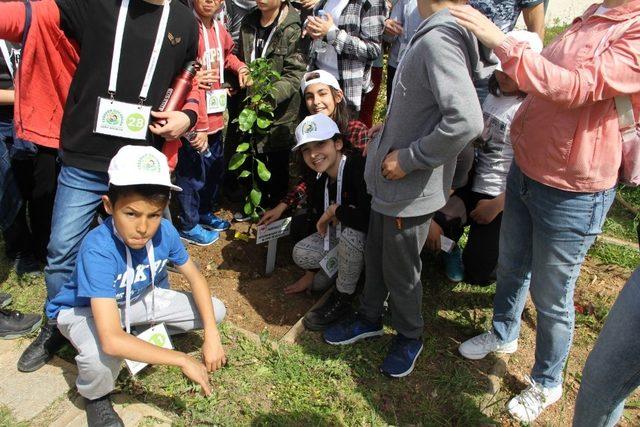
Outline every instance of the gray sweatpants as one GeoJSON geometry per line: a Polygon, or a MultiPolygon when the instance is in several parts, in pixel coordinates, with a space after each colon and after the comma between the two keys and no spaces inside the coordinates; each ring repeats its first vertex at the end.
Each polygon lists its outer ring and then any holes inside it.
{"type": "Polygon", "coordinates": [[[359,312],[367,321],[378,322],[383,314],[383,305],[388,293],[393,326],[396,331],[409,338],[418,338],[422,336],[424,324],[422,316],[422,284],[420,279],[422,266],[420,253],[426,241],[430,222],[433,214],[418,217],[396,218],[383,215],[371,210],[365,253],[366,279],[359,312]]]}
{"type": "MultiPolygon", "coordinates": [[[[331,247],[338,244],[338,270],[336,284],[338,291],[349,295],[355,293],[357,282],[364,266],[364,251],[366,234],[348,227],[343,227],[339,239],[335,239],[335,234],[331,233],[331,247]]],[[[314,278],[313,290],[321,290],[331,285],[331,280],[320,266],[320,261],[328,254],[324,249],[324,238],[318,233],[314,233],[298,242],[294,247],[292,256],[295,263],[301,268],[308,270],[320,269],[314,278]]]]}
{"type": "MultiPolygon", "coordinates": [[[[57,318],[58,327],[61,332],[73,345],[77,349],[78,354],[75,359],[78,367],[78,375],[76,383],[79,394],[88,399],[97,399],[109,393],[114,389],[115,383],[121,368],[122,360],[103,353],[101,349],[94,319],[90,307],[77,307],[61,310],[57,318]]],[[[191,293],[174,291],[169,289],[155,288],[155,320],[158,324],[164,322],[169,334],[176,334],[202,328],[202,324],[193,298],[191,293]]],[[[150,286],[137,301],[131,303],[130,310],[130,326],[149,326],[152,319],[152,292],[150,286]]],[[[226,309],[223,303],[217,298],[212,298],[216,320],[219,324],[226,316],[226,309]]],[[[121,321],[124,329],[124,307],[120,311],[121,321]]]]}

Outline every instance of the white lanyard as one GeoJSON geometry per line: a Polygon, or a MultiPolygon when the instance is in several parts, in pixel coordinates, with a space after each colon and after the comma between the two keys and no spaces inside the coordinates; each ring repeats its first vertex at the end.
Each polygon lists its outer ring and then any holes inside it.
{"type": "MultiPolygon", "coordinates": [[[[221,84],[224,83],[224,55],[223,48],[221,42],[217,25],[219,25],[215,19],[212,22],[212,27],[213,27],[216,39],[218,52],[217,56],[219,65],[219,79],[221,84]]],[[[209,53],[210,49],[208,33],[204,23],[201,22],[201,25],[203,33],[205,51],[204,58],[207,71],[211,69],[211,59],[209,53]]]]}
{"type": "MultiPolygon", "coordinates": [[[[267,49],[271,42],[275,32],[277,28],[277,23],[275,23],[274,27],[271,31],[263,47],[260,58],[264,58],[266,55],[267,49]]],[[[254,35],[253,49],[251,55],[251,61],[254,61],[256,58],[256,52],[257,38],[258,40],[257,33],[257,28],[254,35]]],[[[280,18],[276,18],[277,20],[280,18]]]]}
{"type": "MultiPolygon", "coordinates": [[[[125,247],[126,257],[126,270],[122,280],[125,282],[125,328],[127,333],[130,333],[130,316],[131,294],[131,288],[135,278],[135,271],[133,267],[132,255],[129,248],[117,232],[117,230],[112,222],[114,233],[118,239],[122,242],[125,247]]],[[[155,259],[152,238],[145,244],[149,266],[152,290],[152,309],[151,324],[155,324],[155,259]]]]}
{"type": "Polygon", "coordinates": [[[14,70],[13,66],[6,41],[2,40],[0,40],[0,49],[2,52],[2,54],[6,63],[10,74],[13,81],[14,75],[14,70]]]}
{"type": "MultiPolygon", "coordinates": [[[[342,155],[339,166],[337,178],[336,189],[336,204],[341,205],[342,201],[342,185],[344,169],[346,163],[347,157],[344,155],[342,155]]],[[[325,212],[329,208],[330,202],[328,186],[329,180],[328,175],[325,182],[324,197],[324,208],[325,212]]],[[[324,240],[324,250],[326,251],[330,250],[330,234],[329,229],[325,235],[324,240]]],[[[336,228],[336,238],[339,238],[341,233],[341,225],[339,222],[336,228]]]]}
{"type": "MultiPolygon", "coordinates": [[[[145,76],[139,98],[142,103],[146,100],[149,89],[158,61],[168,21],[170,6],[170,0],[165,0],[163,10],[149,64],[145,76]]],[[[122,45],[125,24],[130,0],[122,0],[119,13],[116,30],[109,83],[108,91],[112,98],[115,96],[117,84],[118,74],[122,45]]]]}

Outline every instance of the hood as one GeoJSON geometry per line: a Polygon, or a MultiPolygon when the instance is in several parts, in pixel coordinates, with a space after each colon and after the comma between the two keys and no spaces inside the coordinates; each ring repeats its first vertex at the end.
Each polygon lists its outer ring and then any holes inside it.
{"type": "Polygon", "coordinates": [[[466,45],[470,58],[472,73],[472,77],[474,82],[488,79],[493,72],[499,61],[496,55],[488,48],[480,43],[473,33],[457,24],[454,17],[451,14],[448,9],[442,9],[424,20],[418,28],[409,45],[411,45],[431,31],[443,27],[447,27],[454,30],[460,34],[466,45]]]}

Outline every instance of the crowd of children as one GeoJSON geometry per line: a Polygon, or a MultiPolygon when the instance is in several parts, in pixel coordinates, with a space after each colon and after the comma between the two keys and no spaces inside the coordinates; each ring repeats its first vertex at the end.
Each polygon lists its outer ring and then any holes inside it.
{"type": "MultiPolygon", "coordinates": [[[[393,379],[410,375],[423,348],[422,251],[440,252],[448,279],[483,286],[497,281],[492,329],[459,345],[460,355],[477,360],[492,352],[515,352],[522,312],[529,289],[538,312],[536,354],[530,386],[506,405],[515,419],[529,423],[562,395],[562,373],[571,343],[573,327],[573,290],[579,269],[611,206],[621,161],[620,132],[614,99],[640,92],[638,67],[640,0],[608,0],[591,8],[543,52],[544,0],[489,1],[443,0],[324,0],[293,3],[288,0],[45,0],[0,3],[0,222],[7,259],[14,260],[17,275],[43,272],[48,292],[43,316],[0,308],[0,338],[12,338],[41,330],[17,363],[22,373],[40,369],[67,340],[77,349],[77,391],[85,398],[89,426],[123,426],[109,399],[123,361],[176,366],[210,395],[209,374],[227,363],[217,327],[226,315],[224,303],[210,295],[210,288],[182,244],[213,245],[232,224],[216,214],[225,194],[229,200],[238,183],[226,166],[241,137],[236,118],[251,88],[250,63],[265,57],[279,76],[271,94],[273,118],[269,131],[256,137],[256,156],[272,172],[269,181],[258,181],[264,209],[258,225],[267,225],[304,206],[305,237],[295,244],[291,258],[305,273],[283,290],[287,293],[333,290],[302,319],[307,329],[322,332],[326,344],[345,345],[383,335],[383,315],[387,304],[395,334],[379,371],[393,379]],[[146,338],[149,328],[163,339],[198,328],[204,330],[201,361],[146,338]],[[163,111],[164,98],[174,79],[194,60],[200,66],[179,110],[163,111]],[[383,46],[389,46],[387,66],[387,108],[383,123],[371,126],[371,93],[377,94],[383,46]],[[177,268],[191,286],[191,293],[170,290],[166,266],[177,268]],[[162,151],[176,139],[179,143],[175,170],[162,151]],[[512,31],[521,11],[529,31],[512,31]],[[168,208],[171,194],[177,199],[173,223],[168,208]],[[466,246],[457,246],[466,226],[470,226],[466,246]],[[301,177],[291,183],[290,167],[297,168],[301,177]]],[[[602,349],[616,338],[611,325],[638,317],[620,300],[585,369],[590,389],[580,392],[576,416],[581,425],[612,425],[620,414],[622,402],[637,381],[598,407],[588,403],[604,400],[595,364],[620,356],[632,370],[639,359],[619,355],[629,347],[614,341],[618,353],[602,349]]],[[[637,293],[637,273],[624,292],[637,293]]],[[[0,292],[0,307],[10,304],[11,296],[0,292]]]]}

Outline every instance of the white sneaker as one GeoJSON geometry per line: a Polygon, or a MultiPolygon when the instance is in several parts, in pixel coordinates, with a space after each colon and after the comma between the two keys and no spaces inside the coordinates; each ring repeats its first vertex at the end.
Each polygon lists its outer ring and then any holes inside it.
{"type": "Polygon", "coordinates": [[[524,423],[531,423],[540,415],[543,410],[560,399],[562,396],[562,384],[552,388],[547,388],[529,379],[531,385],[520,394],[509,401],[507,408],[510,414],[516,419],[524,423]]]}
{"type": "Polygon", "coordinates": [[[474,360],[482,359],[488,354],[492,352],[501,353],[514,353],[518,348],[517,339],[508,343],[501,343],[493,331],[489,331],[472,338],[462,343],[459,347],[460,354],[466,358],[474,360]]]}

